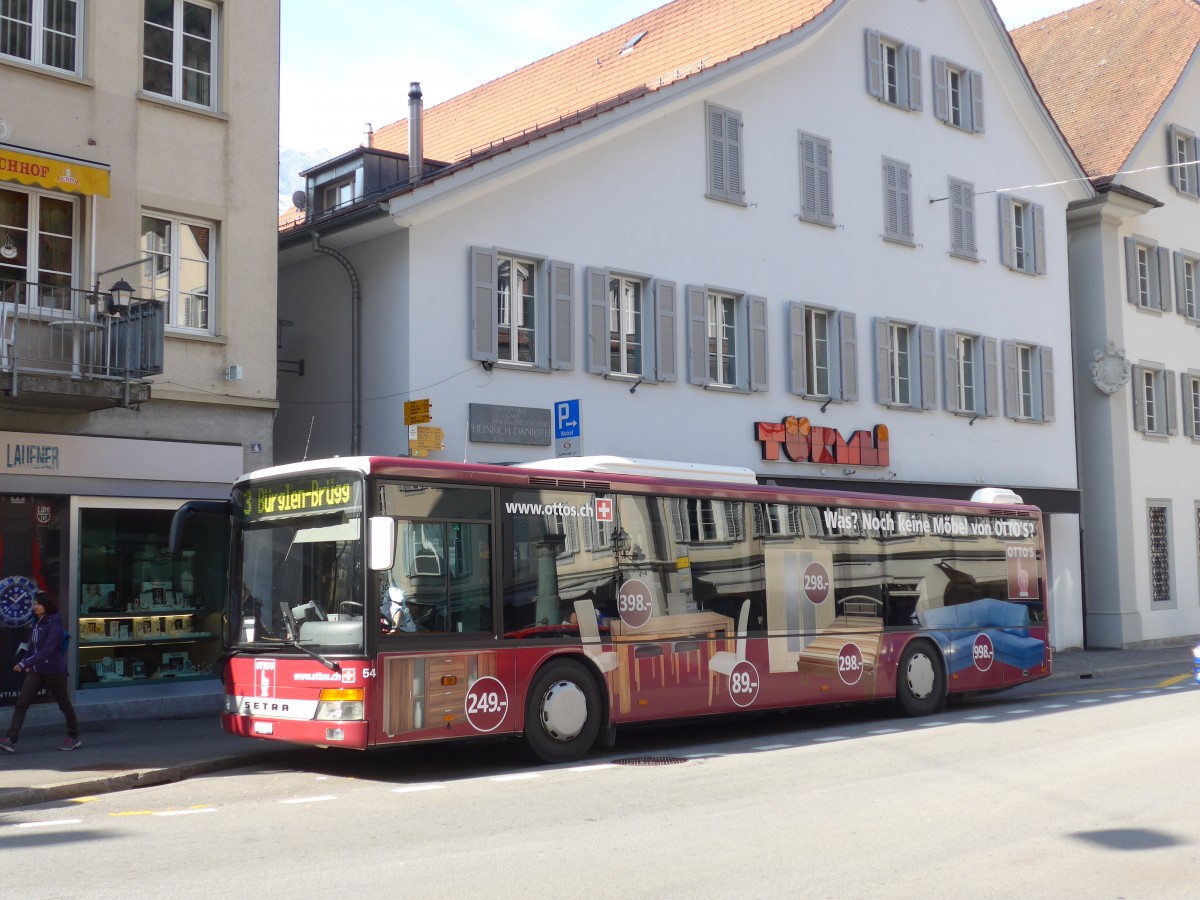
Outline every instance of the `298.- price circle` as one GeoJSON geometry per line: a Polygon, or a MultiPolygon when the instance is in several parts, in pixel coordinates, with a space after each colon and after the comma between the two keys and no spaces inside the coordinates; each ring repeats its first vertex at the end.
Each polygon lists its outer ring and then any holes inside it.
{"type": "Polygon", "coordinates": [[[825,566],[818,562],[812,562],[806,567],[802,576],[802,584],[804,595],[811,603],[818,605],[824,602],[829,595],[831,584],[831,579],[825,566]]]}
{"type": "Polygon", "coordinates": [[[643,627],[650,619],[653,607],[651,591],[648,585],[639,579],[629,579],[622,584],[618,592],[618,610],[621,621],[628,628],[635,629],[643,627]]]}
{"type": "Polygon", "coordinates": [[[756,699],[759,692],[760,679],[756,667],[748,661],[743,660],[737,663],[732,670],[729,677],[729,689],[732,700],[739,707],[749,707],[756,699]]]}
{"type": "Polygon", "coordinates": [[[478,732],[491,732],[501,725],[508,710],[508,699],[505,687],[498,679],[490,676],[484,676],[475,681],[470,687],[465,697],[465,713],[468,721],[478,732]]]}
{"type": "Polygon", "coordinates": [[[848,642],[839,651],[837,659],[837,667],[839,678],[847,685],[857,684],[863,675],[864,667],[864,661],[862,653],[855,643],[848,642]]]}
{"type": "Polygon", "coordinates": [[[980,633],[975,638],[972,649],[973,661],[974,666],[980,671],[985,672],[990,669],[995,658],[994,646],[990,637],[985,633],[980,633]]]}

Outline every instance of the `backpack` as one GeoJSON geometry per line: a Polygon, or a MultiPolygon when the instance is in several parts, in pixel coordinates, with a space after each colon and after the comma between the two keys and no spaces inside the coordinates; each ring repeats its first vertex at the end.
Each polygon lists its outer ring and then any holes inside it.
{"type": "Polygon", "coordinates": [[[69,632],[64,629],[62,638],[61,653],[65,656],[68,651],[71,637],[69,632]]]}

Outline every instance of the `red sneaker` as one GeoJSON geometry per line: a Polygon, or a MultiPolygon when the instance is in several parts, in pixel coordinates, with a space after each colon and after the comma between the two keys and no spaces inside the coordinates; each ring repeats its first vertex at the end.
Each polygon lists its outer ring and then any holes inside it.
{"type": "Polygon", "coordinates": [[[74,738],[68,737],[58,749],[61,751],[71,751],[77,749],[81,746],[81,740],[78,738],[74,738]]]}

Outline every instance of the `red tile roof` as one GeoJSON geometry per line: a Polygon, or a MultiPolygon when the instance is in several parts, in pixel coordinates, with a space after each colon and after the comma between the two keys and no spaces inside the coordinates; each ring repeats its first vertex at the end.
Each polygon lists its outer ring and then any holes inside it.
{"type": "Polygon", "coordinates": [[[1185,70],[1200,40],[1200,5],[1194,0],[1098,0],[1013,30],[1011,37],[1040,95],[1089,176],[1095,179],[1119,172],[1185,70]]]}
{"type": "MultiPolygon", "coordinates": [[[[520,135],[548,131],[556,123],[578,117],[579,112],[609,105],[615,98],[653,91],[743,54],[804,27],[833,4],[836,0],[675,0],[629,22],[423,111],[424,156],[453,163],[520,135]],[[633,38],[644,32],[644,36],[629,48],[633,38]]],[[[407,119],[376,130],[372,146],[398,152],[407,152],[407,119]]]]}

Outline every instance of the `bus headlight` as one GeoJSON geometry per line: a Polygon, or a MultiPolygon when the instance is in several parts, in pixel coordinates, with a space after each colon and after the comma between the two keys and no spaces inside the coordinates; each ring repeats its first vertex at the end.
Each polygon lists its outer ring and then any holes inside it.
{"type": "Polygon", "coordinates": [[[319,721],[360,721],[364,719],[363,689],[333,689],[322,689],[314,718],[319,721]]]}

